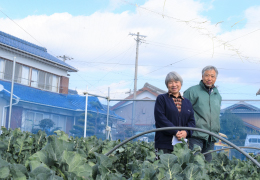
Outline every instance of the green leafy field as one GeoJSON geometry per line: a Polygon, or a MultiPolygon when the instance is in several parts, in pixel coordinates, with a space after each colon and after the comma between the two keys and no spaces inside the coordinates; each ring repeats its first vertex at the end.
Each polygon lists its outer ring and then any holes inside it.
{"type": "MultiPolygon", "coordinates": [[[[177,180],[222,179],[228,180],[231,179],[241,180],[245,179],[249,180],[260,179],[260,170],[250,160],[246,161],[241,161],[238,159],[229,160],[223,153],[215,154],[211,163],[206,163],[202,154],[192,155],[200,149],[189,150],[186,144],[176,144],[173,154],[160,154],[160,160],[155,160],[154,148],[152,143],[138,142],[127,143],[118,149],[108,157],[104,155],[121,141],[103,141],[93,136],[84,139],[69,137],[64,132],[56,131],[57,135],[46,136],[45,132],[39,131],[37,135],[27,132],[22,132],[18,129],[13,130],[9,130],[2,128],[3,133],[0,136],[0,179],[17,179],[21,180],[26,179],[37,179],[41,180],[64,179],[72,180],[77,179],[119,180],[129,179],[136,180],[140,179],[153,180],[166,180],[170,179],[177,180]]],[[[259,156],[256,160],[260,161],[259,156]]]]}

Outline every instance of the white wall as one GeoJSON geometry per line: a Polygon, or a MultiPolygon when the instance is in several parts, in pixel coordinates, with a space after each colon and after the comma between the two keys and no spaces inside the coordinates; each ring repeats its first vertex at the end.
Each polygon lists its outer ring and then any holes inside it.
{"type": "Polygon", "coordinates": [[[136,99],[143,99],[149,97],[147,98],[151,99],[155,100],[156,98],[156,96],[147,91],[144,91],[144,92],[136,96],[136,99]]]}
{"type": "Polygon", "coordinates": [[[13,60],[14,55],[16,58],[16,62],[18,62],[22,64],[42,70],[48,72],[61,76],[67,76],[67,71],[65,70],[63,70],[54,66],[43,63],[44,62],[37,61],[33,59],[26,57],[21,56],[21,55],[14,53],[11,52],[0,48],[0,56],[10,60],[13,60]]]}
{"type": "MultiPolygon", "coordinates": [[[[155,100],[156,98],[156,96],[147,91],[145,91],[143,92],[135,97],[137,98],[135,99],[147,99],[147,98],[155,100]]],[[[122,107],[129,105],[127,104],[131,104],[134,102],[130,101],[127,101],[126,103],[121,106],[122,107]]]]}

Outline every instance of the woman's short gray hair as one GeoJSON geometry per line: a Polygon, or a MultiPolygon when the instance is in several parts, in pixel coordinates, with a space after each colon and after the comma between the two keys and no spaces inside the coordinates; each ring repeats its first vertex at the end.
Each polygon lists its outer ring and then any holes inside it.
{"type": "Polygon", "coordinates": [[[169,73],[168,73],[165,79],[165,83],[168,88],[168,82],[172,81],[172,80],[176,81],[180,81],[182,86],[183,82],[183,79],[182,78],[177,72],[173,71],[169,73]]]}
{"type": "Polygon", "coordinates": [[[212,66],[207,66],[203,68],[202,73],[202,77],[204,75],[205,71],[210,70],[214,70],[216,73],[216,78],[218,75],[218,71],[216,67],[212,66]]]}

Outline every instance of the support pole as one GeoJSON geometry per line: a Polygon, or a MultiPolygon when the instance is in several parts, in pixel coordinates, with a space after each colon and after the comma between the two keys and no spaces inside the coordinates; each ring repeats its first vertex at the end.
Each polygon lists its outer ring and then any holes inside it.
{"type": "Polygon", "coordinates": [[[14,83],[15,69],[16,61],[16,57],[14,57],[13,60],[13,68],[12,77],[11,88],[10,101],[9,114],[8,129],[10,128],[11,119],[12,107],[13,92],[14,83]]]}
{"type": "Polygon", "coordinates": [[[85,116],[84,129],[84,139],[86,137],[87,123],[87,116],[88,102],[88,92],[84,93],[86,97],[85,110],[85,116]]]}

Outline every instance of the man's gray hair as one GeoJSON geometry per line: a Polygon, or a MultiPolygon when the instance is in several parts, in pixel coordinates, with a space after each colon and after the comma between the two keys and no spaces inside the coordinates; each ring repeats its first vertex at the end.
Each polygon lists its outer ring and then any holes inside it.
{"type": "Polygon", "coordinates": [[[173,71],[169,73],[168,73],[165,79],[165,83],[168,88],[168,82],[172,81],[172,80],[176,81],[180,81],[182,86],[183,82],[183,79],[182,78],[177,72],[173,71]]]}
{"type": "Polygon", "coordinates": [[[216,73],[216,78],[218,75],[218,71],[216,67],[212,66],[207,66],[203,68],[202,73],[202,77],[204,75],[205,71],[210,70],[214,70],[216,73]]]}

